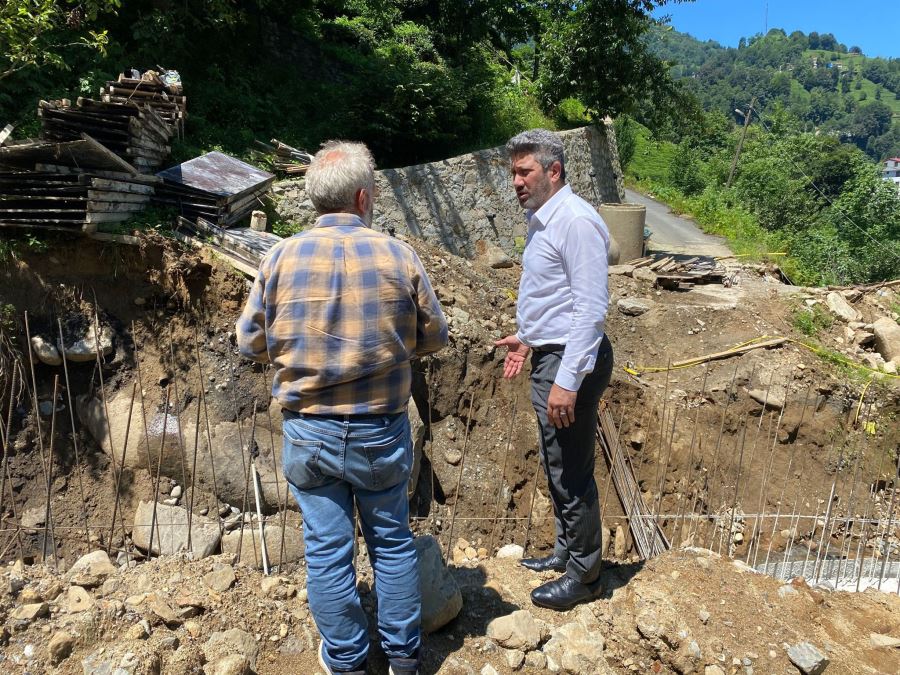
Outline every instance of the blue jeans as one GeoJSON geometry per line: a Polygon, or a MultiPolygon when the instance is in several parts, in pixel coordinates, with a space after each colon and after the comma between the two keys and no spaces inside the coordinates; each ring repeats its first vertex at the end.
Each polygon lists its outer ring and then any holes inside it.
{"type": "Polygon", "coordinates": [[[378,627],[384,652],[390,660],[416,658],[420,644],[421,602],[418,579],[417,557],[409,524],[407,485],[413,461],[413,448],[407,414],[338,416],[306,415],[284,410],[283,470],[303,516],[305,549],[308,569],[307,585],[309,606],[324,643],[326,660],[333,670],[355,670],[366,661],[368,649],[367,620],[357,591],[353,557],[354,541],[353,504],[356,500],[360,522],[374,570],[378,610],[378,627]]]}

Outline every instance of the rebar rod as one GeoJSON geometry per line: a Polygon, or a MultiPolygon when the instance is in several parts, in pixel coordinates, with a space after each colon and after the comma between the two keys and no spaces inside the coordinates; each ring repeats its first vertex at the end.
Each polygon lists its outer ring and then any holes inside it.
{"type": "Polygon", "coordinates": [[[58,556],[56,550],[56,542],[53,527],[52,500],[53,464],[53,454],[56,425],[56,415],[59,378],[57,374],[54,377],[50,434],[48,445],[48,473],[46,491],[45,522],[42,555],[46,558],[47,536],[50,535],[55,572],[59,572],[58,556]]]}
{"type": "Polygon", "coordinates": [[[78,484],[82,518],[85,525],[85,540],[86,552],[90,551],[90,536],[87,527],[88,520],[83,478],[83,468],[81,464],[78,437],[75,421],[75,413],[72,398],[67,364],[67,360],[64,355],[64,337],[61,319],[57,316],[57,324],[59,332],[59,352],[62,357],[62,361],[69,413],[78,484]]]}
{"type": "Polygon", "coordinates": [[[24,560],[24,552],[21,537],[21,533],[9,469],[9,449],[12,424],[12,416],[16,395],[17,377],[22,379],[18,368],[12,368],[11,383],[7,414],[5,420],[5,424],[1,425],[4,429],[3,442],[2,469],[0,467],[0,519],[5,512],[4,505],[6,486],[9,486],[11,509],[14,517],[15,529],[15,537],[20,561],[24,560]]]}
{"type": "MultiPolygon", "coordinates": [[[[786,396],[781,406],[773,435],[772,430],[772,416],[770,416],[769,432],[767,432],[767,446],[769,443],[771,437],[771,446],[769,455],[759,493],[757,504],[756,513],[760,513],[768,502],[768,489],[772,474],[778,435],[786,406],[786,396]]],[[[753,561],[754,567],[757,562],[762,533],[759,520],[755,517],[753,532],[751,536],[751,548],[754,548],[753,561]]],[[[749,552],[748,550],[747,562],[749,563],[749,552]]]]}
{"type": "Polygon", "coordinates": [[[199,346],[199,336],[196,325],[194,326],[195,356],[198,370],[199,390],[200,401],[197,406],[202,405],[204,418],[206,436],[207,440],[207,450],[209,454],[211,472],[213,483],[213,493],[214,505],[216,513],[216,522],[218,523],[221,537],[223,530],[222,520],[219,517],[219,496],[212,441],[212,437],[209,420],[209,415],[206,394],[205,380],[199,346]]]}
{"type": "MultiPolygon", "coordinates": [[[[162,458],[165,447],[169,416],[170,389],[167,385],[165,388],[165,399],[163,413],[163,422],[162,435],[159,447],[153,493],[153,502],[150,533],[148,549],[148,560],[152,555],[152,547],[154,531],[158,526],[157,519],[159,488],[160,482],[162,458]]],[[[160,533],[159,545],[160,551],[162,554],[162,539],[160,533]]]]}
{"type": "Polygon", "coordinates": [[[507,432],[507,440],[503,463],[494,508],[495,521],[491,529],[488,551],[491,555],[493,551],[494,536],[496,528],[496,522],[499,517],[500,506],[500,502],[505,484],[506,470],[511,449],[512,433],[517,413],[518,394],[514,395],[512,412],[509,425],[507,432]]]}
{"type": "MultiPolygon", "coordinates": [[[[700,414],[706,395],[706,391],[707,381],[710,370],[705,368],[700,398],[697,409],[692,430],[687,468],[688,472],[684,491],[686,495],[690,495],[693,475],[694,453],[695,444],[697,440],[697,432],[699,425],[700,414]]],[[[677,530],[677,536],[673,536],[672,546],[676,548],[681,540],[681,531],[677,530]]],[[[684,500],[679,499],[679,514],[683,514],[685,510],[684,500]]],[[[692,513],[696,505],[696,497],[685,497],[691,499],[692,513]]]]}
{"type": "MultiPolygon", "coordinates": [[[[739,364],[736,363],[730,384],[726,390],[726,402],[723,408],[720,423],[713,454],[712,472],[705,475],[704,486],[703,491],[706,496],[709,510],[713,512],[712,486],[718,473],[718,467],[721,447],[725,424],[734,393],[734,386],[739,364]]],[[[707,543],[706,548],[710,548],[715,534],[716,528],[712,526],[707,543]]]]}
{"type": "MultiPolygon", "coordinates": [[[[174,410],[177,432],[176,440],[178,447],[182,473],[182,493],[188,489],[187,477],[185,448],[183,431],[180,414],[181,402],[178,387],[178,371],[174,353],[174,348],[172,332],[172,323],[168,324],[168,340],[169,364],[175,398],[174,410]]],[[[192,552],[192,519],[189,512],[187,520],[187,550],[192,552]]]]}
{"type": "MultiPolygon", "coordinates": [[[[878,545],[879,549],[883,547],[885,538],[888,536],[891,529],[897,493],[897,484],[900,479],[900,453],[898,453],[898,458],[897,465],[894,472],[894,479],[892,483],[892,494],[889,507],[887,524],[878,545]]],[[[885,571],[891,548],[889,543],[887,552],[882,561],[877,589],[880,591],[885,571]]]]}
{"type": "Polygon", "coordinates": [[[447,547],[446,557],[449,562],[456,517],[459,502],[461,497],[460,490],[467,452],[471,426],[473,426],[472,414],[474,406],[475,392],[473,388],[470,398],[469,414],[466,423],[466,429],[460,466],[451,518],[447,547]]]}
{"type": "Polygon", "coordinates": [[[277,457],[281,450],[275,447],[274,426],[271,414],[272,391],[267,378],[268,367],[264,367],[261,373],[263,384],[263,390],[266,397],[266,411],[269,427],[270,443],[272,450],[272,457],[274,472],[276,491],[276,497],[279,508],[281,538],[279,548],[279,559],[278,568],[282,567],[285,548],[286,514],[287,493],[290,491],[287,482],[285,484],[285,507],[281,508],[282,500],[281,495],[277,457]]]}
{"type": "MultiPolygon", "coordinates": [[[[114,486],[115,496],[110,529],[109,540],[107,541],[106,552],[109,553],[114,535],[114,530],[119,509],[121,494],[121,484],[124,468],[135,400],[137,387],[137,381],[133,384],[124,440],[121,455],[121,459],[117,466],[116,456],[112,456],[114,475],[114,486]]],[[[124,546],[126,533],[123,526],[123,544],[124,546]]]]}
{"type": "MultiPolygon", "coordinates": [[[[32,353],[30,328],[27,309],[24,313],[24,320],[26,335],[27,350],[29,357],[29,367],[32,385],[31,389],[32,407],[37,435],[41,464],[42,476],[46,484],[47,480],[48,470],[46,464],[45,451],[41,426],[34,363],[32,353]]],[[[56,406],[55,400],[52,406],[56,406]]],[[[62,357],[66,358],[64,352],[62,357]]]]}
{"type": "MultiPolygon", "coordinates": [[[[237,562],[241,562],[242,550],[242,545],[244,532],[245,514],[247,510],[248,497],[252,467],[252,455],[254,451],[256,420],[256,399],[253,400],[250,435],[250,442],[246,448],[249,461],[245,462],[245,482],[240,515],[240,530],[238,542],[238,549],[237,562]]],[[[254,565],[255,563],[256,547],[254,541],[253,545],[254,553],[254,565]]],[[[242,445],[241,454],[243,460],[244,448],[242,445]]],[[[251,520],[251,531],[252,529],[252,518],[251,520]]]]}

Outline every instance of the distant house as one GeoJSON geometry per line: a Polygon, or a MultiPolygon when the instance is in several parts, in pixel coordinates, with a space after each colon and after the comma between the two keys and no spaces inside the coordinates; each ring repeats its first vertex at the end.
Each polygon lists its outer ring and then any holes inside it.
{"type": "Polygon", "coordinates": [[[900,157],[894,157],[885,160],[882,171],[882,177],[886,180],[893,182],[900,192],[900,157]]]}

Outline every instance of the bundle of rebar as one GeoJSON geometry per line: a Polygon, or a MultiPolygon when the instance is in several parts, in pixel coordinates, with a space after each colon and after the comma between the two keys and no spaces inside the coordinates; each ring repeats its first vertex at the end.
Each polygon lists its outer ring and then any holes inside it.
{"type": "Polygon", "coordinates": [[[609,409],[603,405],[598,413],[597,438],[603,450],[609,471],[624,512],[627,518],[635,547],[642,559],[647,559],[661,554],[670,548],[670,543],[658,525],[651,511],[645,504],[634,474],[633,467],[621,448],[615,424],[609,409]]]}

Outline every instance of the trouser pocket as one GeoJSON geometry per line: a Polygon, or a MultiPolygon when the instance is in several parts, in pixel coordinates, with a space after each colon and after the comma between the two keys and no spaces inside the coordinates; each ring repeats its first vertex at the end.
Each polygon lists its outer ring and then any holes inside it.
{"type": "Polygon", "coordinates": [[[319,462],[324,443],[320,441],[299,439],[292,436],[285,431],[284,438],[282,468],[285,479],[294,486],[300,489],[306,489],[322,485],[325,481],[325,477],[320,467],[319,462]]]}
{"type": "Polygon", "coordinates": [[[411,472],[413,457],[410,429],[408,422],[401,425],[399,432],[386,439],[374,439],[362,443],[364,453],[368,464],[371,481],[371,489],[376,490],[386,489],[408,480],[411,472]]]}

